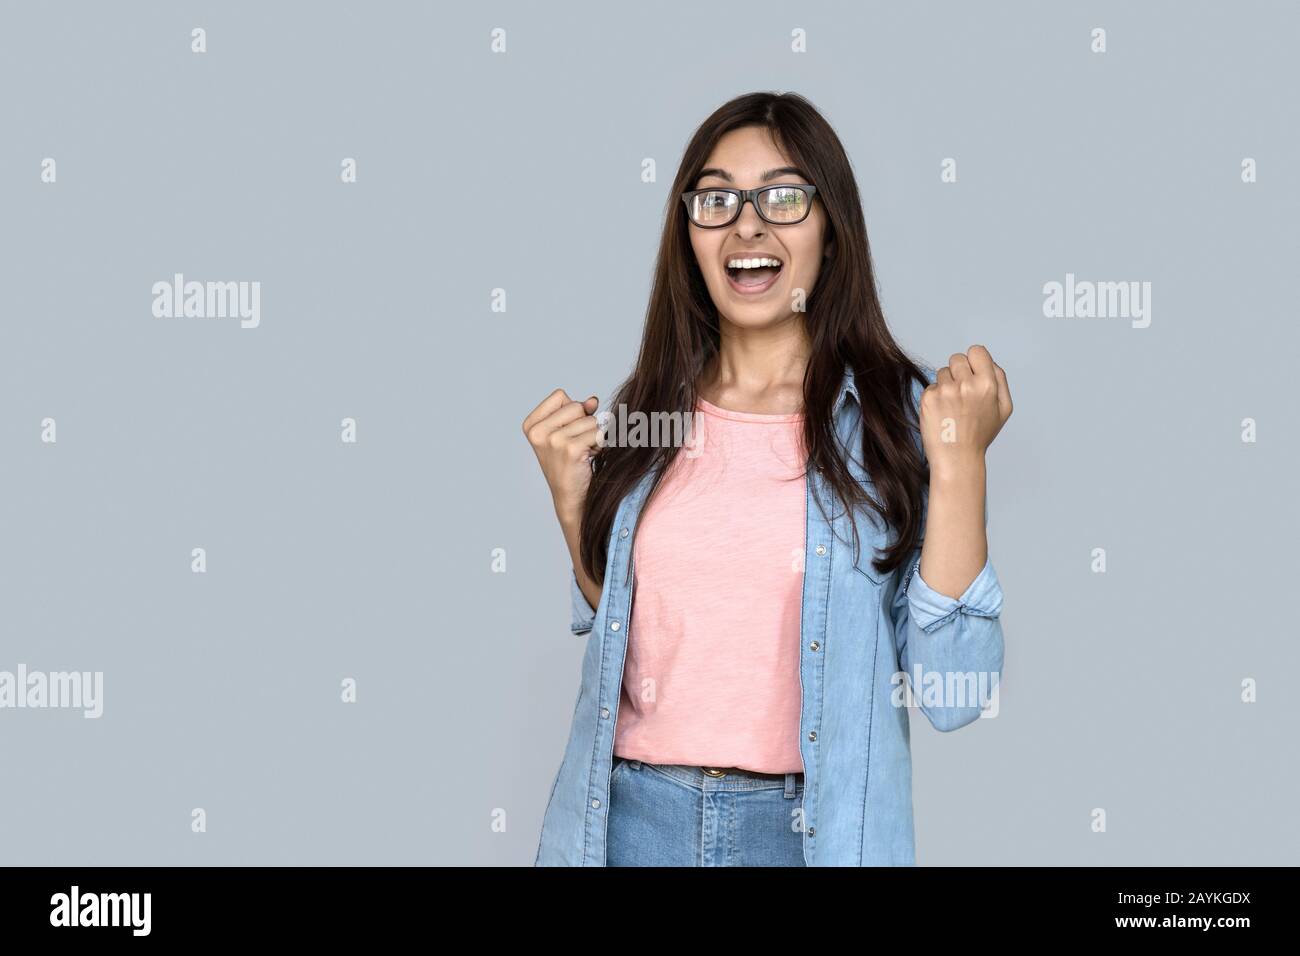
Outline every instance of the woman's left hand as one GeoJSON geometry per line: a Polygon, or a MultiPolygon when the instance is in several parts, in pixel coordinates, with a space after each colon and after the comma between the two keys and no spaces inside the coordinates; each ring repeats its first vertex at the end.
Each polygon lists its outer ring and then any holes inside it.
{"type": "Polygon", "coordinates": [[[972,345],[967,353],[954,353],[949,360],[949,365],[937,370],[935,382],[922,391],[920,402],[920,422],[923,446],[932,471],[956,470],[983,464],[984,454],[1012,413],[1013,408],[1005,372],[993,360],[988,350],[981,345],[972,345]]]}

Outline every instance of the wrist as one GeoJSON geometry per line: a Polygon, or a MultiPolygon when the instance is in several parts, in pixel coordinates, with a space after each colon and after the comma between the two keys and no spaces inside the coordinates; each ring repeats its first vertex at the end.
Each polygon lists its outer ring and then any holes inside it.
{"type": "Polygon", "coordinates": [[[962,453],[939,456],[929,462],[931,483],[956,484],[979,480],[986,478],[986,463],[983,454],[962,453]]]}

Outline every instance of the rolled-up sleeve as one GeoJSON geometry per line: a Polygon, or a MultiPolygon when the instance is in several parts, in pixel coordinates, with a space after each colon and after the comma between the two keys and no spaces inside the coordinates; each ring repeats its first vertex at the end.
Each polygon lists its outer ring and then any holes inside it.
{"type": "Polygon", "coordinates": [[[911,683],[916,704],[938,731],[953,731],[976,720],[995,697],[1003,665],[1004,641],[1001,623],[1002,591],[990,558],[959,599],[937,592],[919,574],[919,548],[913,555],[894,598],[892,613],[900,667],[911,683]]]}
{"type": "Polygon", "coordinates": [[[575,571],[571,568],[570,578],[571,600],[571,629],[574,634],[581,635],[589,633],[592,629],[596,612],[590,604],[578,584],[575,571]]]}
{"type": "Polygon", "coordinates": [[[998,618],[1001,612],[1003,596],[991,559],[986,559],[985,565],[960,598],[955,599],[934,590],[925,582],[919,571],[919,557],[912,567],[908,582],[904,586],[911,618],[924,632],[931,633],[951,619],[953,615],[964,613],[990,618],[998,618]]]}

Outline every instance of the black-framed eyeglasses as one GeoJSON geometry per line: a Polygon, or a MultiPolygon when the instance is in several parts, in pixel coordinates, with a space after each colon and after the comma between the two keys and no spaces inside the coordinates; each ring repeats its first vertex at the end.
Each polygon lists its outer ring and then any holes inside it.
{"type": "Polygon", "coordinates": [[[752,202],[758,215],[767,222],[779,225],[797,224],[807,218],[812,208],[812,201],[817,190],[815,186],[806,184],[765,186],[749,190],[717,187],[687,191],[681,197],[686,206],[688,216],[694,224],[703,228],[717,228],[729,225],[738,218],[745,202],[752,202]]]}

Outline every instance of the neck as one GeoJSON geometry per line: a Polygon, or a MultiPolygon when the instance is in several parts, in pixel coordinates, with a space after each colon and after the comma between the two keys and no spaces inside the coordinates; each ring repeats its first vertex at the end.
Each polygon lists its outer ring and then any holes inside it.
{"type": "Polygon", "coordinates": [[[739,327],[723,319],[721,324],[719,354],[708,363],[698,384],[698,392],[702,398],[721,407],[759,412],[796,413],[802,411],[803,379],[811,351],[811,345],[801,316],[792,316],[791,320],[770,328],[756,329],[739,327]]]}

